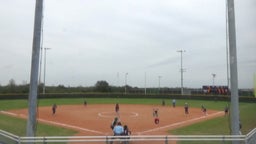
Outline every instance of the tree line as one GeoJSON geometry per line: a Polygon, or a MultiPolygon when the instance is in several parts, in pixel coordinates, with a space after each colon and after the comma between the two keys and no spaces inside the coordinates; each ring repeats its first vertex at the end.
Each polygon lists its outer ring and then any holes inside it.
{"type": "MultiPolygon", "coordinates": [[[[76,86],[76,87],[60,85],[54,86],[45,86],[45,92],[48,93],[100,93],[124,93],[126,88],[127,93],[146,94],[144,93],[151,94],[180,94],[181,92],[180,88],[176,88],[160,87],[162,88],[156,87],[146,88],[133,87],[128,85],[122,86],[113,86],[109,85],[107,81],[103,80],[101,80],[96,82],[94,86],[87,86],[89,87],[81,86],[76,86]]],[[[25,94],[29,93],[29,89],[30,85],[25,82],[22,83],[24,84],[16,84],[14,79],[10,79],[8,84],[4,86],[0,85],[0,94],[25,94]]],[[[204,94],[203,89],[201,88],[184,88],[185,91],[187,91],[186,95],[200,94],[204,94]]],[[[253,89],[248,89],[244,90],[240,89],[239,91],[239,95],[246,96],[253,96],[253,89]]],[[[39,93],[43,93],[43,89],[44,85],[45,84],[41,83],[38,86],[38,91],[39,93]]]]}
{"type": "MultiPolygon", "coordinates": [[[[87,86],[89,87],[81,86],[76,86],[76,87],[60,85],[54,86],[45,86],[45,92],[48,93],[88,93],[92,92],[109,93],[124,93],[126,88],[128,93],[145,93],[145,89],[146,88],[133,87],[128,85],[122,86],[110,86],[108,82],[104,80],[101,80],[96,82],[94,86],[87,86]]],[[[22,84],[16,84],[14,79],[10,79],[8,84],[4,86],[0,85],[0,94],[24,94],[29,93],[29,89],[30,85],[25,82],[22,84]]],[[[180,93],[180,88],[160,88],[162,89],[156,88],[147,88],[146,91],[148,93],[156,94],[157,93],[165,93],[169,92],[177,94],[180,93]]],[[[45,84],[41,83],[38,86],[38,91],[39,93],[43,93],[43,89],[44,85],[45,84]]]]}

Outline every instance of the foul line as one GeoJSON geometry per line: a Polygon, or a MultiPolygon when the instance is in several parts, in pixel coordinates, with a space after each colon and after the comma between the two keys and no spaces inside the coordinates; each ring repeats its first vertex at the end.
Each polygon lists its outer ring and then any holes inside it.
{"type": "MultiPolygon", "coordinates": [[[[79,130],[89,132],[100,134],[104,134],[103,132],[95,131],[97,130],[92,130],[84,128],[79,128],[81,127],[65,124],[56,122],[42,119],[38,118],[37,120],[43,122],[56,125],[61,126],[67,127],[70,128],[79,130]]],[[[13,116],[18,117],[18,116],[23,118],[27,118],[27,116],[23,114],[17,114],[5,111],[1,111],[1,113],[13,116]]]]}
{"type": "Polygon", "coordinates": [[[167,128],[176,126],[191,122],[206,118],[206,117],[210,117],[215,115],[219,115],[220,113],[224,113],[222,112],[218,112],[205,116],[203,116],[196,118],[184,121],[175,123],[168,125],[152,129],[140,132],[138,132],[138,134],[142,134],[150,132],[156,131],[167,128]]]}

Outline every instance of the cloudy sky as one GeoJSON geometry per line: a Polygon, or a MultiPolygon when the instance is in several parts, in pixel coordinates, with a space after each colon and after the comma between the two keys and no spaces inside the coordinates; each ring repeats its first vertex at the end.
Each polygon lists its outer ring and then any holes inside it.
{"type": "MultiPolygon", "coordinates": [[[[47,50],[46,79],[46,85],[85,86],[92,86],[99,80],[105,80],[111,85],[124,85],[127,72],[127,84],[133,86],[144,87],[146,82],[146,87],[158,87],[160,77],[160,85],[168,87],[180,87],[180,65],[181,55],[176,51],[181,49],[186,50],[183,54],[184,78],[184,86],[196,88],[205,85],[211,85],[213,81],[212,73],[216,74],[214,81],[215,85],[227,85],[226,46],[226,37],[225,0],[102,0],[44,0],[43,47],[52,48],[47,50]]],[[[32,52],[32,42],[34,22],[35,0],[0,0],[0,51],[0,85],[7,85],[10,79],[14,79],[16,84],[29,83],[30,79],[31,58],[32,52]]],[[[253,88],[253,76],[256,71],[256,0],[235,0],[238,70],[239,88],[253,88]]]]}

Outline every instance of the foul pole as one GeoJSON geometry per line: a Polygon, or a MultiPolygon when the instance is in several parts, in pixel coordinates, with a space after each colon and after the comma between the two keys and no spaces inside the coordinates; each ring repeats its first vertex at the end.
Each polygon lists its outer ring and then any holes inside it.
{"type": "Polygon", "coordinates": [[[28,103],[28,114],[27,127],[26,136],[30,137],[34,137],[35,136],[36,128],[36,120],[37,112],[36,114],[37,106],[38,84],[39,72],[39,58],[41,42],[41,29],[42,25],[43,7],[43,0],[36,0],[35,8],[34,27],[33,41],[32,52],[31,68],[30,81],[30,87],[28,103]]]}

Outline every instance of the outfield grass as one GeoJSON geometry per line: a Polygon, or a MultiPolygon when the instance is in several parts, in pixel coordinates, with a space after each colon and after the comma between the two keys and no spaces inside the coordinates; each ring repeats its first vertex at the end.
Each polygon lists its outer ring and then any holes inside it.
{"type": "MultiPolygon", "coordinates": [[[[174,130],[168,132],[171,134],[180,135],[196,135],[225,134],[230,134],[230,128],[229,117],[223,117],[216,118],[208,121],[202,122],[174,130]]],[[[240,117],[242,125],[242,133],[246,134],[254,128],[256,127],[256,116],[255,112],[256,108],[256,103],[240,103],[240,117]]],[[[22,119],[15,118],[8,116],[0,114],[0,125],[1,129],[12,133],[21,136],[25,136],[26,125],[26,121],[22,119]]],[[[111,104],[115,103],[126,104],[154,104],[161,105],[163,99],[134,99],[102,98],[88,98],[86,100],[88,104],[111,104]]],[[[37,136],[56,136],[60,135],[65,136],[70,135],[74,135],[76,132],[72,130],[66,129],[59,127],[52,126],[44,124],[39,124],[37,130],[37,136]]],[[[177,100],[177,106],[183,106],[186,101],[190,107],[196,107],[200,108],[202,104],[208,108],[206,109],[223,110],[228,103],[229,102],[217,101],[191,100],[177,100]]],[[[54,102],[58,105],[83,104],[84,100],[85,99],[79,98],[75,99],[42,99],[38,100],[39,106],[51,106],[54,102]]],[[[16,109],[27,108],[27,100],[0,100],[0,110],[5,110],[16,109]]],[[[165,99],[166,105],[171,105],[171,99],[165,99]]]]}
{"type": "MultiPolygon", "coordinates": [[[[170,134],[179,135],[227,135],[231,134],[230,124],[230,120],[229,116],[222,116],[224,117],[220,117],[206,121],[194,124],[186,127],[173,130],[169,131],[170,134]]],[[[252,103],[240,103],[240,120],[242,125],[242,129],[241,130],[242,134],[246,134],[256,127],[256,116],[255,112],[256,108],[256,104],[252,103]]],[[[197,141],[193,142],[189,141],[183,141],[185,142],[180,142],[177,144],[214,144],[217,142],[205,141],[201,142],[197,141]]],[[[227,143],[226,141],[225,144],[227,143]]]]}
{"type": "MultiPolygon", "coordinates": [[[[18,136],[26,136],[26,124],[27,124],[26,120],[18,118],[8,116],[0,114],[0,126],[2,130],[9,132],[18,136]]],[[[45,124],[42,124],[38,123],[36,130],[37,128],[36,136],[71,136],[77,133],[76,131],[68,129],[66,129],[62,127],[58,127],[45,124]]],[[[0,136],[0,141],[3,142],[10,144],[16,144],[15,142],[8,139],[0,136]]],[[[58,144],[60,144],[59,142],[58,144]]]]}
{"type": "MultiPolygon", "coordinates": [[[[228,116],[224,116],[222,117],[216,118],[214,119],[199,123],[189,126],[171,131],[170,132],[174,134],[184,134],[184,132],[187,134],[221,134],[219,135],[226,134],[230,134],[230,120],[228,116]]],[[[240,120],[242,124],[242,133],[245,134],[246,134],[256,127],[256,116],[255,112],[256,108],[256,104],[252,103],[240,103],[240,120]]]]}
{"type": "MultiPolygon", "coordinates": [[[[17,118],[4,115],[0,115],[0,119],[1,129],[9,132],[19,136],[25,136],[26,132],[26,120],[17,118]]],[[[72,130],[65,129],[61,127],[57,127],[45,124],[38,124],[37,127],[37,131],[36,135],[41,136],[48,136],[50,135],[55,136],[72,135],[76,133],[76,132],[72,130]]]]}

